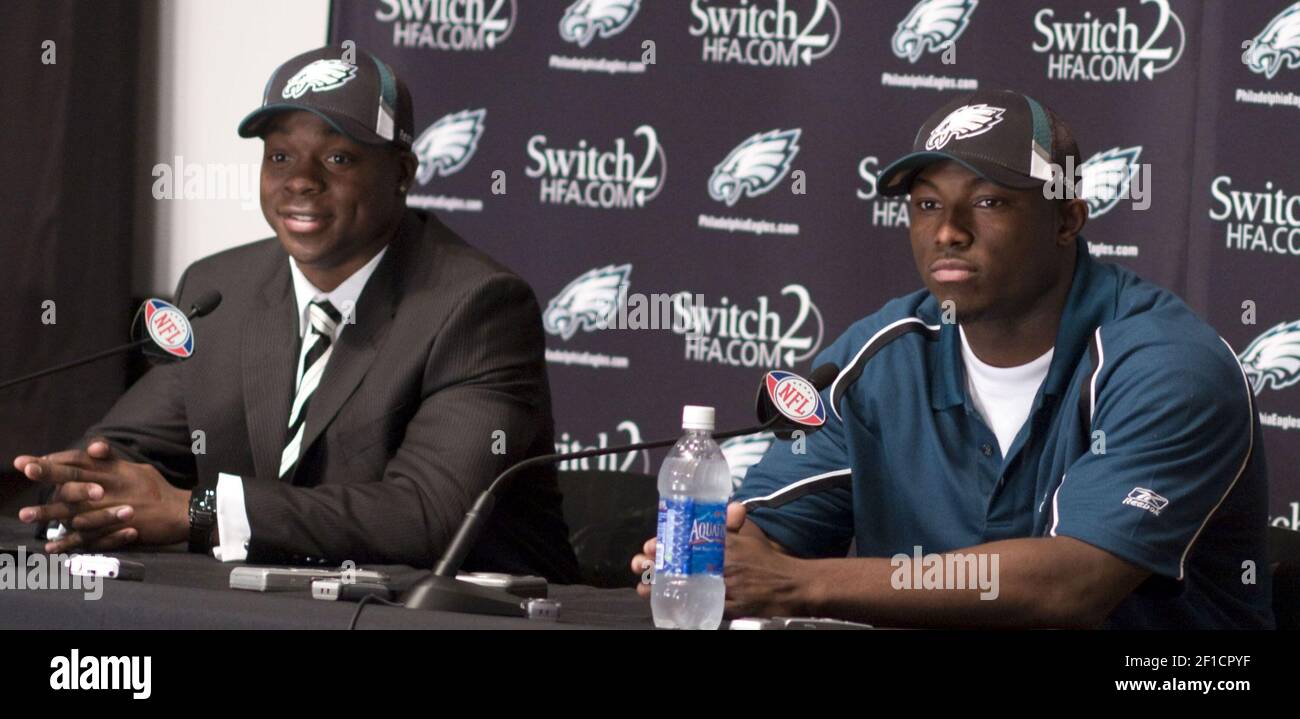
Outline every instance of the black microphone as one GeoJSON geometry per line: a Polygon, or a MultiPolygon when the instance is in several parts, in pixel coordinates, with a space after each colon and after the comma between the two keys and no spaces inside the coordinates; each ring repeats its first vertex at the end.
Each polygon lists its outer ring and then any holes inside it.
{"type": "Polygon", "coordinates": [[[191,305],[187,318],[192,320],[207,315],[217,308],[221,303],[223,298],[220,292],[215,290],[209,290],[201,295],[191,305]]]}
{"type": "MultiPolygon", "coordinates": [[[[680,438],[667,439],[565,453],[540,455],[523,460],[507,468],[482,492],[462,521],[431,575],[405,592],[400,600],[408,608],[523,617],[526,613],[519,598],[504,591],[457,581],[456,575],[475,543],[494,507],[498,489],[508,480],[526,469],[563,461],[673,446],[680,438]]],[[[771,429],[786,439],[799,429],[809,434],[820,429],[825,420],[825,408],[818,393],[833,382],[841,370],[835,364],[825,364],[816,368],[808,380],[787,371],[771,371],[765,375],[756,400],[756,410],[761,424],[749,427],[712,434],[715,441],[771,429]]]]}
{"type": "MultiPolygon", "coordinates": [[[[128,343],[98,353],[0,383],[1,390],[97,360],[156,343],[170,357],[185,359],[190,354],[178,355],[174,350],[170,350],[150,332],[145,336],[128,343]]],[[[187,321],[210,313],[221,303],[222,297],[219,291],[211,290],[201,295],[191,306],[189,312],[184,314],[185,321],[184,330],[191,340],[191,354],[193,333],[187,321]]],[[[153,304],[156,310],[170,311],[180,315],[179,309],[161,300],[148,299],[137,312],[137,319],[146,313],[146,308],[153,304]]]]}

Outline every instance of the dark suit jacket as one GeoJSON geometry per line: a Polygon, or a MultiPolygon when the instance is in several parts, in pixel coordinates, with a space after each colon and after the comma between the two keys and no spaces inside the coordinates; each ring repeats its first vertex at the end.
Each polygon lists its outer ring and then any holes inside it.
{"type": "MultiPolygon", "coordinates": [[[[179,486],[215,486],[219,472],[241,475],[252,536],[248,561],[328,560],[432,566],[479,493],[507,466],[528,456],[555,451],[539,306],[527,283],[463,241],[431,215],[408,210],[400,230],[357,301],[355,321],[338,336],[320,385],[310,400],[299,463],[284,479],[276,477],[286,437],[299,343],[297,310],[287,255],[274,237],[201,259],[185,271],[176,294],[182,308],[210,289],[222,292],[223,302],[212,314],[194,321],[195,352],[188,361],[152,368],[85,437],[104,436],[125,454],[153,464],[179,486]],[[197,431],[203,432],[204,453],[193,452],[197,431]]],[[[553,469],[519,476],[502,497],[465,568],[540,574],[554,581],[576,581],[577,565],[569,545],[553,469]]]]}

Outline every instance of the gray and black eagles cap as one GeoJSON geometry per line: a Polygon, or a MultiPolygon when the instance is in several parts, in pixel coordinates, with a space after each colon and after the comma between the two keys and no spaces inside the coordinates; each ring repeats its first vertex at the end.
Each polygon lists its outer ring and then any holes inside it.
{"type": "Polygon", "coordinates": [[[246,138],[261,136],[270,117],[281,111],[302,110],[316,114],[345,136],[364,144],[393,144],[408,150],[413,142],[413,112],[411,96],[406,86],[386,64],[367,52],[356,49],[354,64],[344,60],[345,49],[340,46],[326,46],[294,57],[278,67],[265,86],[262,105],[243,119],[238,128],[239,135],[246,138]]]}
{"type": "Polygon", "coordinates": [[[1026,95],[1006,90],[977,91],[951,101],[928,118],[915,137],[913,151],[887,166],[880,175],[879,190],[882,195],[893,196],[907,194],[916,175],[928,165],[945,160],[953,160],[992,182],[1015,189],[1035,189],[1052,179],[1053,132],[1048,114],[1041,104],[1026,95]]]}

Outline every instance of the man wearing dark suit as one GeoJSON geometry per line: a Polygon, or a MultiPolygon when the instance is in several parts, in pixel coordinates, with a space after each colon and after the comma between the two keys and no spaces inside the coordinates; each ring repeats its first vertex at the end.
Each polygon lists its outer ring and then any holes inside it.
{"type": "MultiPolygon", "coordinates": [[[[554,449],[539,307],[524,281],[466,244],[432,216],[406,209],[404,195],[417,166],[410,149],[413,121],[409,92],[385,64],[361,51],[353,62],[342,48],[325,47],[282,64],[267,84],[263,105],[240,124],[240,134],[265,140],[261,180],[261,209],[278,236],[204,258],[187,269],[176,292],[180,307],[215,289],[225,298],[217,311],[194,321],[196,352],[187,362],[155,367],[126,393],[77,450],[14,460],[27,477],[56,487],[48,504],[20,510],[23,522],[60,520],[70,531],[47,544],[48,552],[189,541],[192,551],[211,551],[223,560],[393,562],[429,567],[447,545],[465,513],[496,474],[518,460],[554,449]]],[[[554,581],[574,581],[578,573],[561,512],[553,469],[518,478],[502,498],[464,568],[540,574],[554,581]]]]}

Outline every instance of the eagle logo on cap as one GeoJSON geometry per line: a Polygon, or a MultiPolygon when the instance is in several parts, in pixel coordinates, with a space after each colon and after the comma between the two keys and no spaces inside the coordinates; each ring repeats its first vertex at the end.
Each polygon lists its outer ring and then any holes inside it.
{"type": "Polygon", "coordinates": [[[718,164],[708,182],[709,194],[713,199],[724,202],[729,206],[734,205],[742,195],[753,197],[769,192],[786,174],[793,159],[800,149],[797,143],[801,132],[799,128],[788,130],[774,130],[753,135],[734,148],[722,162],[718,164]]]}
{"type": "Polygon", "coordinates": [[[916,4],[904,20],[900,22],[892,39],[892,48],[895,55],[915,64],[927,50],[932,53],[939,52],[949,43],[955,42],[968,25],[970,16],[978,4],[978,0],[923,0],[916,4]]]}
{"type": "Polygon", "coordinates": [[[1300,382],[1300,320],[1277,324],[1251,342],[1239,357],[1243,370],[1249,379],[1255,394],[1270,386],[1274,389],[1282,389],[1300,382]]]}
{"type": "Polygon", "coordinates": [[[591,269],[571,282],[550,300],[543,316],[543,325],[546,332],[568,340],[580,329],[590,332],[609,327],[611,318],[618,310],[620,286],[626,285],[632,268],[631,263],[591,269]]]}
{"type": "Polygon", "coordinates": [[[321,59],[308,64],[289,79],[282,92],[282,97],[286,99],[298,99],[309,91],[322,92],[338,89],[356,76],[356,66],[338,59],[321,59]]]}
{"type": "Polygon", "coordinates": [[[568,42],[575,42],[581,47],[587,47],[597,34],[604,39],[619,34],[629,25],[639,9],[640,0],[580,0],[567,8],[559,26],[560,36],[568,42]]]}
{"type": "Polygon", "coordinates": [[[1274,18],[1252,41],[1242,58],[1253,72],[1265,74],[1267,78],[1272,79],[1284,64],[1293,69],[1300,66],[1300,1],[1286,9],[1274,18]]]}
{"type": "Polygon", "coordinates": [[[431,125],[420,135],[412,146],[412,150],[419,160],[416,178],[421,185],[427,184],[436,175],[445,177],[462,169],[472,157],[484,130],[485,109],[461,111],[444,116],[431,125]]]}
{"type": "Polygon", "coordinates": [[[981,103],[963,106],[950,113],[932,130],[925,145],[926,150],[937,150],[943,148],[953,139],[959,140],[983,134],[1002,121],[1006,109],[981,103]]]}

